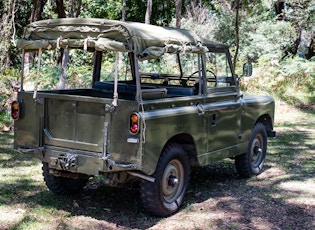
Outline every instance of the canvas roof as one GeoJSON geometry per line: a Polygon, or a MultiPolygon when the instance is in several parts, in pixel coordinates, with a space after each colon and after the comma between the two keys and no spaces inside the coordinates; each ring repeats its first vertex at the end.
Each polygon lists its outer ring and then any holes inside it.
{"type": "Polygon", "coordinates": [[[134,52],[139,58],[146,59],[156,58],[167,52],[184,52],[203,53],[209,50],[215,52],[228,50],[228,46],[226,45],[210,41],[199,37],[193,32],[183,29],[179,29],[168,27],[163,27],[134,22],[125,22],[113,20],[90,18],[64,18],[62,19],[52,19],[33,22],[27,26],[23,38],[19,40],[18,47],[27,51],[36,50],[40,48],[45,49],[55,49],[60,47],[65,48],[81,48],[87,50],[96,50],[100,51],[105,50],[125,52],[134,52]]]}

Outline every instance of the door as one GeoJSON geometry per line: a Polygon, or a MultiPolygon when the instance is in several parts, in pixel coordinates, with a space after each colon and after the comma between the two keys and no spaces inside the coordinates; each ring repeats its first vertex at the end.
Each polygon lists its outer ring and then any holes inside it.
{"type": "Polygon", "coordinates": [[[206,62],[206,70],[205,72],[206,76],[204,79],[206,87],[206,98],[205,112],[207,121],[208,135],[208,152],[214,151],[231,147],[236,145],[238,142],[240,127],[241,106],[241,102],[239,99],[239,91],[235,81],[235,77],[231,63],[231,59],[229,53],[223,53],[207,53],[205,58],[206,62]]]}
{"type": "Polygon", "coordinates": [[[225,97],[220,101],[215,102],[207,104],[205,111],[207,122],[208,148],[208,152],[210,152],[226,148],[228,148],[237,144],[238,140],[240,124],[240,118],[241,104],[239,101],[232,99],[234,97],[225,97]]]}

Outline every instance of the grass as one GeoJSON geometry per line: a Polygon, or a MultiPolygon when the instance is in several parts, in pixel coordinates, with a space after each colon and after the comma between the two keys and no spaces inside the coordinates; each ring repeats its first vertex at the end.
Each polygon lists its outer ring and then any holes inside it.
{"type": "Polygon", "coordinates": [[[230,160],[222,161],[206,167],[193,169],[189,188],[183,206],[179,212],[167,218],[159,218],[153,217],[144,212],[140,202],[139,193],[135,190],[126,190],[102,186],[101,180],[93,180],[82,194],[72,197],[54,195],[48,191],[43,181],[40,162],[25,155],[18,153],[12,149],[13,133],[1,133],[0,138],[0,229],[150,229],[273,229],[310,229],[315,228],[315,125],[315,110],[302,111],[278,100],[276,107],[276,125],[277,137],[270,140],[267,159],[264,173],[248,180],[239,179],[234,168],[234,162],[230,160]]]}

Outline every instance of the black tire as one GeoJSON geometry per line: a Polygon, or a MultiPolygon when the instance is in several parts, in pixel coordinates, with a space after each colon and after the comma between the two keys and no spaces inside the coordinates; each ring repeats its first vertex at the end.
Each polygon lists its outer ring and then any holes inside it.
{"type": "Polygon", "coordinates": [[[164,149],[159,160],[155,173],[152,175],[155,179],[154,183],[144,180],[141,181],[140,185],[140,189],[142,201],[143,205],[147,212],[157,216],[167,216],[177,211],[182,203],[183,201],[187,186],[188,186],[190,169],[189,164],[188,158],[186,153],[182,146],[176,143],[169,143],[164,149]]]}
{"type": "Polygon", "coordinates": [[[88,179],[75,179],[71,178],[61,177],[54,176],[49,173],[49,168],[48,163],[43,162],[43,167],[42,167],[44,179],[45,182],[50,191],[57,195],[73,195],[77,194],[83,190],[83,188],[87,183],[88,179]]]}
{"type": "Polygon", "coordinates": [[[241,177],[245,178],[249,178],[254,175],[259,175],[263,170],[266,155],[267,147],[267,135],[265,126],[261,123],[257,123],[253,128],[252,132],[248,146],[247,152],[241,155],[235,157],[235,166],[238,173],[241,177]]]}

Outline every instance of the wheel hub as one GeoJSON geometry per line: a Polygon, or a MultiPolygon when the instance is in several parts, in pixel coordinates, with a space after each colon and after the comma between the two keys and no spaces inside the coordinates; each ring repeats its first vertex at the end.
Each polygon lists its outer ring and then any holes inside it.
{"type": "Polygon", "coordinates": [[[171,203],[175,201],[178,197],[180,195],[184,180],[183,177],[184,176],[183,167],[180,162],[180,161],[174,159],[174,160],[170,161],[168,165],[166,167],[163,174],[162,183],[162,191],[164,200],[168,203],[171,203]]]}
{"type": "Polygon", "coordinates": [[[168,179],[168,185],[173,187],[179,183],[179,179],[175,176],[174,175],[170,175],[168,179]]]}
{"type": "Polygon", "coordinates": [[[251,157],[251,161],[252,163],[255,167],[259,165],[262,157],[263,152],[261,144],[261,140],[257,137],[253,142],[252,146],[251,157]]]}
{"type": "Polygon", "coordinates": [[[257,155],[261,154],[262,153],[262,149],[258,146],[255,146],[254,149],[254,154],[257,155]]]}

